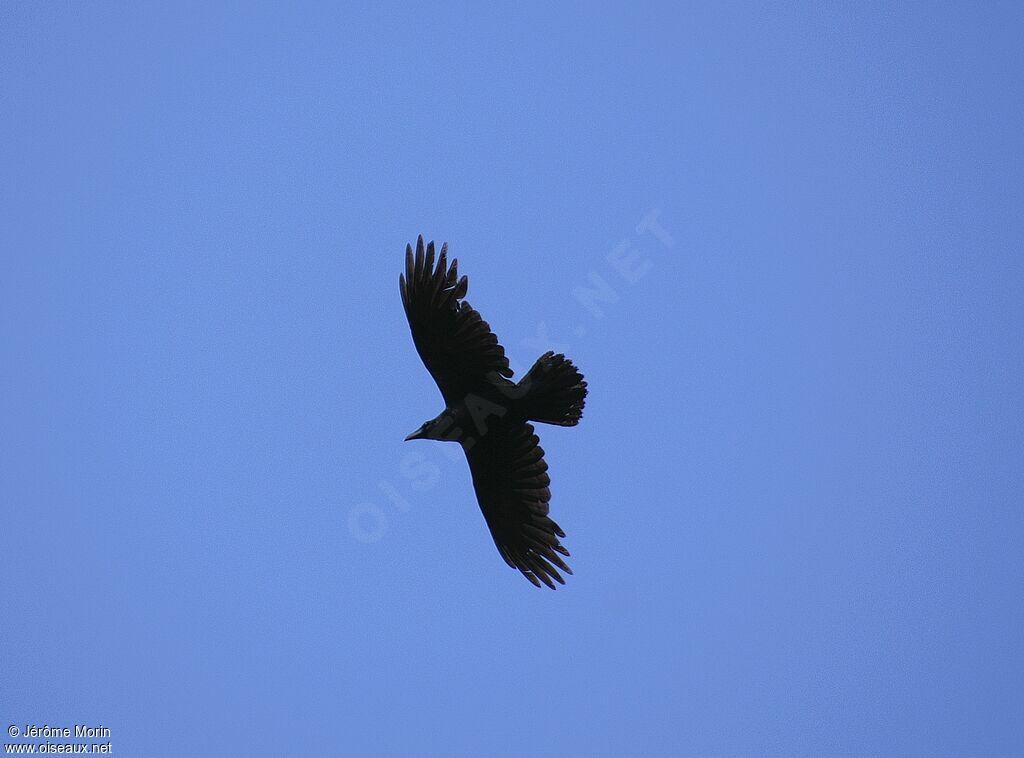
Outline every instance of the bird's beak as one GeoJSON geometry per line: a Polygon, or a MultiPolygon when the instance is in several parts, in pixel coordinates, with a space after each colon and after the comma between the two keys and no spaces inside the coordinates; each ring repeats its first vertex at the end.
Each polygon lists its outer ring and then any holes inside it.
{"type": "Polygon", "coordinates": [[[407,441],[423,438],[423,432],[422,427],[414,432],[408,435],[404,440],[407,441]]]}

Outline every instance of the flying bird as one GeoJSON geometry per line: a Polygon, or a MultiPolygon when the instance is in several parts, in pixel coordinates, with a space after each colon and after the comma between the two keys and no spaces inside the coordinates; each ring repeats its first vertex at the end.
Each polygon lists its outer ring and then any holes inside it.
{"type": "Polygon", "coordinates": [[[479,313],[464,299],[468,290],[467,276],[459,278],[457,260],[447,263],[447,242],[442,247],[435,263],[435,246],[418,237],[415,251],[407,244],[405,272],[399,280],[402,301],[417,352],[437,384],[445,403],[445,410],[405,438],[459,442],[467,457],[477,500],[499,552],[509,566],[519,571],[535,586],[565,584],[560,572],[573,573],[562,557],[570,554],[558,540],[566,535],[549,516],[550,485],[544,454],[531,422],[575,427],[581,418],[588,386],[580,372],[564,355],[545,352],[519,382],[515,382],[503,347],[479,313]]]}

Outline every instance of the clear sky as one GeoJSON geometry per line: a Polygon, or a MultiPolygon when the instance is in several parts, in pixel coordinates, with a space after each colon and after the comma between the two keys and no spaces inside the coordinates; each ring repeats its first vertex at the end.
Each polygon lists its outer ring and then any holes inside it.
{"type": "Polygon", "coordinates": [[[0,508],[0,720],[9,725],[106,725],[118,756],[577,756],[1024,755],[1023,301],[1021,4],[706,4],[608,8],[607,4],[353,8],[330,4],[14,2],[0,5],[0,508]],[[549,347],[572,356],[591,386],[579,428],[539,427],[553,482],[552,514],[566,531],[575,575],[556,592],[535,589],[502,562],[485,527],[459,450],[402,438],[441,409],[440,396],[414,351],[397,292],[405,245],[419,234],[448,243],[470,281],[469,298],[500,336],[518,374],[549,347]]]}

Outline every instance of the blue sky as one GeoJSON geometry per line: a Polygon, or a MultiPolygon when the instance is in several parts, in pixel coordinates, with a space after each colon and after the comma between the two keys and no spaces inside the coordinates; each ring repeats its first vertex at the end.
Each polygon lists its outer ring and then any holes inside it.
{"type": "Polygon", "coordinates": [[[1020,5],[717,4],[602,8],[589,4],[443,7],[49,2],[0,7],[0,423],[0,591],[0,715],[4,726],[103,724],[118,755],[703,755],[1018,755],[1024,752],[1022,385],[1022,78],[1020,5]],[[575,574],[558,592],[536,590],[503,564],[485,528],[459,451],[402,438],[441,409],[440,397],[413,349],[396,288],[405,244],[419,234],[448,243],[470,281],[469,299],[492,325],[520,373],[545,349],[565,350],[586,374],[591,391],[580,427],[539,429],[551,469],[554,517],[565,528],[575,574]]]}

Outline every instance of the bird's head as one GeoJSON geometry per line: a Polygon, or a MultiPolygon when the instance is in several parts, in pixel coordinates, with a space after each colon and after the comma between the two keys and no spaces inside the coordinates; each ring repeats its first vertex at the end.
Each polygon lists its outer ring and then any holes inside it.
{"type": "Polygon", "coordinates": [[[453,416],[446,410],[436,417],[423,423],[418,429],[406,437],[405,440],[425,439],[445,441],[457,441],[461,435],[461,431],[457,425],[453,416]]]}

